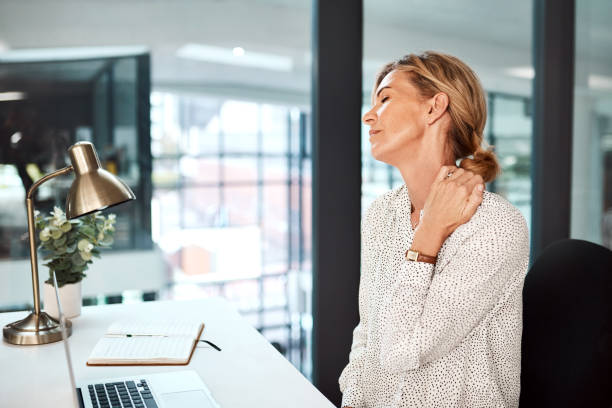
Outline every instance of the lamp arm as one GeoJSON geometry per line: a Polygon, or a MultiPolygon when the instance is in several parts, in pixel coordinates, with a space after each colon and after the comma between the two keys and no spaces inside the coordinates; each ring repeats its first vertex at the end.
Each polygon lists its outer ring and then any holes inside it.
{"type": "Polygon", "coordinates": [[[33,194],[40,185],[51,179],[62,175],[67,174],[73,171],[73,166],[68,166],[61,169],[55,171],[44,176],[35,182],[28,191],[26,198],[29,199],[33,198],[33,194]]]}
{"type": "Polygon", "coordinates": [[[30,252],[31,267],[34,305],[34,313],[37,317],[40,313],[40,300],[39,287],[38,270],[37,255],[35,237],[34,202],[33,199],[34,193],[39,186],[50,179],[72,172],[74,167],[68,166],[51,173],[43,177],[34,183],[28,191],[26,197],[26,201],[28,225],[29,246],[30,252]]]}

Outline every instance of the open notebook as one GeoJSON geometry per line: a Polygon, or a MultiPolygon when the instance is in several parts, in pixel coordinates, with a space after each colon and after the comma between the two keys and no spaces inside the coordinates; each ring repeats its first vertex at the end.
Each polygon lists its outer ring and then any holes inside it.
{"type": "Polygon", "coordinates": [[[108,328],[106,334],[98,342],[92,351],[87,361],[87,365],[183,365],[188,364],[204,327],[204,323],[197,320],[134,320],[118,320],[108,328]]]}

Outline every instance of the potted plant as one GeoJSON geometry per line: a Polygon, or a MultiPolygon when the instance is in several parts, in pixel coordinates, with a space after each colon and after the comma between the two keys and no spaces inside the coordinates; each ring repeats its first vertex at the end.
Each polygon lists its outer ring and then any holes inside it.
{"type": "Polygon", "coordinates": [[[49,270],[49,278],[45,281],[44,290],[44,301],[45,311],[55,318],[59,317],[53,284],[53,273],[56,277],[62,309],[67,318],[79,316],[81,312],[81,282],[89,265],[93,262],[93,257],[100,258],[100,249],[112,247],[116,218],[114,214],[110,214],[106,217],[97,212],[72,220],[67,220],[65,214],[60,207],[56,206],[49,216],[44,217],[37,211],[35,215],[36,227],[39,231],[40,243],[38,247],[49,270]]]}

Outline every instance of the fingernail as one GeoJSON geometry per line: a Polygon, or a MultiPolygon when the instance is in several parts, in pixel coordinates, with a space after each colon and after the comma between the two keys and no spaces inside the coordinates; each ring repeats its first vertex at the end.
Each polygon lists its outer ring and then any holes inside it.
{"type": "Polygon", "coordinates": [[[484,190],[484,186],[483,184],[479,184],[477,187],[478,191],[482,191],[484,190]]]}

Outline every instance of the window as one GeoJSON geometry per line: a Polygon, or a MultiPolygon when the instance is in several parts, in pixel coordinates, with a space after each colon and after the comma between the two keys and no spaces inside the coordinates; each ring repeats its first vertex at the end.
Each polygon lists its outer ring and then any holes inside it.
{"type": "Polygon", "coordinates": [[[173,272],[168,295],[175,299],[207,296],[211,294],[224,296],[234,302],[243,314],[298,367],[305,368],[304,349],[307,333],[302,325],[300,315],[307,311],[303,304],[294,300],[307,297],[308,285],[289,285],[289,280],[304,275],[310,280],[310,270],[304,254],[310,240],[309,230],[302,227],[310,218],[310,158],[304,150],[307,114],[294,107],[233,100],[209,96],[188,96],[165,92],[153,92],[152,97],[152,132],[155,143],[153,159],[153,239],[163,250],[173,272]]]}

